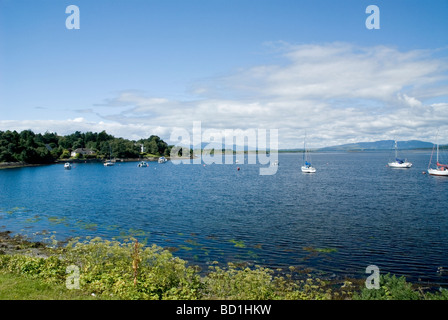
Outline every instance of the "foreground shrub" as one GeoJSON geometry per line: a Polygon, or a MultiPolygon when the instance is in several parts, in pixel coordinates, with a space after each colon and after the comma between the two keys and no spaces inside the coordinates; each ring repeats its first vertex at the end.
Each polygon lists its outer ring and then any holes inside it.
{"type": "Polygon", "coordinates": [[[294,281],[289,277],[280,275],[274,276],[274,271],[267,268],[257,267],[253,269],[249,268],[238,268],[229,262],[228,268],[222,268],[218,266],[211,266],[210,271],[207,275],[204,280],[206,287],[206,294],[208,299],[254,300],[271,300],[275,299],[290,300],[305,300],[326,299],[330,297],[329,293],[323,290],[323,283],[318,279],[314,280],[310,278],[306,280],[294,281]]]}
{"type": "Polygon", "coordinates": [[[406,281],[405,277],[397,277],[394,275],[387,274],[380,276],[380,289],[368,289],[366,288],[362,289],[360,293],[356,293],[353,298],[359,300],[418,300],[423,298],[425,296],[420,292],[413,288],[412,284],[406,281]]]}
{"type": "Polygon", "coordinates": [[[76,241],[69,243],[64,254],[64,259],[80,268],[80,285],[96,294],[108,295],[122,299],[195,299],[200,298],[200,291],[201,285],[200,278],[193,267],[188,267],[185,261],[173,256],[170,252],[155,245],[145,248],[133,239],[123,242],[103,240],[96,238],[89,241],[81,242],[76,241]]]}
{"type": "Polygon", "coordinates": [[[65,281],[66,275],[66,268],[68,265],[66,261],[63,261],[54,256],[46,258],[40,258],[23,255],[0,255],[0,269],[4,271],[28,276],[32,278],[40,278],[45,280],[50,283],[55,283],[65,281]]]}

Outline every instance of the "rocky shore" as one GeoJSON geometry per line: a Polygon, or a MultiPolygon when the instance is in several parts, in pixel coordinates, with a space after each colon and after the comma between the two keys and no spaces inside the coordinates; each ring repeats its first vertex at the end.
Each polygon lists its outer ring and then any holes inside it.
{"type": "Polygon", "coordinates": [[[16,168],[27,167],[32,167],[41,166],[45,164],[31,164],[23,162],[0,162],[0,169],[16,168]]]}
{"type": "MultiPolygon", "coordinates": [[[[101,163],[105,161],[104,159],[59,159],[51,163],[39,164],[31,164],[23,162],[0,162],[0,169],[16,168],[27,167],[33,167],[46,165],[57,164],[62,164],[66,162],[75,163],[101,163]]],[[[143,158],[132,158],[118,159],[112,160],[117,163],[124,162],[129,162],[150,161],[154,161],[152,162],[158,161],[159,157],[147,157],[143,158]]],[[[166,158],[169,159],[169,157],[166,158]]]]}
{"type": "Polygon", "coordinates": [[[11,231],[0,231],[0,255],[10,254],[8,255],[17,254],[23,254],[40,257],[49,257],[49,250],[46,245],[40,242],[34,242],[26,240],[24,237],[18,235],[14,236],[11,236],[11,231]]]}

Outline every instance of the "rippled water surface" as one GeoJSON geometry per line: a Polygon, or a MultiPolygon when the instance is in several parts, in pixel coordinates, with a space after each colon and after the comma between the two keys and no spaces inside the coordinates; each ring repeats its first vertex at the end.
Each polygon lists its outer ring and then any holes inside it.
{"type": "Polygon", "coordinates": [[[258,175],[261,165],[244,163],[202,165],[198,164],[149,163],[148,168],[138,168],[135,162],[117,164],[113,167],[105,167],[101,164],[76,164],[72,170],[65,170],[62,165],[0,170],[0,224],[3,230],[9,230],[37,238],[45,231],[54,231],[57,238],[62,239],[73,236],[92,236],[124,238],[129,236],[168,248],[176,255],[194,264],[205,266],[208,262],[244,261],[274,268],[284,268],[291,265],[306,268],[332,275],[364,276],[367,265],[376,264],[382,271],[406,276],[410,279],[448,284],[448,178],[431,176],[421,173],[426,170],[430,155],[426,152],[413,152],[406,155],[415,164],[409,169],[393,169],[386,167],[390,153],[316,153],[311,155],[317,170],[317,174],[305,174],[300,171],[301,154],[280,154],[278,170],[275,175],[266,176],[258,175]]]}

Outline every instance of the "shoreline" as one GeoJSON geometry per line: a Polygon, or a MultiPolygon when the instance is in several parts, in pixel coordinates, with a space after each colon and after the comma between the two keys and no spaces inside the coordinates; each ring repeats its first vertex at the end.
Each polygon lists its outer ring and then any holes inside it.
{"type": "Polygon", "coordinates": [[[50,165],[54,163],[36,164],[31,164],[23,162],[1,162],[0,165],[0,170],[3,169],[10,169],[28,167],[37,167],[39,166],[50,165]]]}
{"type": "MultiPolygon", "coordinates": [[[[21,234],[16,234],[12,237],[13,232],[9,230],[0,231],[0,256],[5,255],[23,255],[35,258],[41,258],[46,259],[51,257],[57,255],[54,247],[50,247],[47,243],[38,241],[29,240],[21,234]]],[[[349,287],[347,290],[362,289],[366,280],[364,277],[357,277],[353,275],[340,275],[336,277],[325,278],[306,269],[301,270],[295,269],[296,276],[291,279],[291,272],[288,279],[298,282],[308,279],[311,275],[317,279],[321,279],[326,283],[328,288],[332,288],[337,292],[343,292],[347,282],[349,287]]],[[[439,282],[434,282],[409,281],[406,277],[397,275],[398,279],[402,277],[413,290],[421,290],[428,293],[440,292],[442,286],[439,282]]],[[[277,270],[278,274],[288,277],[288,270],[277,270]]],[[[189,266],[197,267],[196,263],[191,265],[191,261],[185,260],[189,266]]],[[[242,267],[232,263],[227,266],[233,265],[237,269],[242,267]]],[[[276,270],[268,267],[262,267],[274,272],[276,270]]],[[[202,276],[207,276],[207,271],[204,275],[200,270],[199,273],[202,276]]],[[[396,275],[388,273],[386,275],[395,277],[396,275]]],[[[58,244],[57,248],[61,248],[58,244]]],[[[165,248],[162,249],[170,251],[165,248]]]]}
{"type": "MultiPolygon", "coordinates": [[[[22,162],[0,162],[0,169],[9,169],[29,167],[36,167],[49,165],[62,164],[67,162],[72,163],[103,163],[106,159],[58,159],[53,162],[47,163],[33,164],[22,162]]],[[[117,159],[113,162],[117,163],[124,162],[136,162],[145,161],[156,162],[161,157],[148,157],[144,158],[131,158],[117,159]]],[[[171,158],[166,157],[168,161],[171,158]]]]}
{"type": "Polygon", "coordinates": [[[46,244],[38,241],[33,241],[25,240],[27,239],[19,234],[11,237],[12,231],[7,230],[5,231],[0,231],[0,255],[8,255],[21,254],[30,255],[36,257],[40,257],[47,258],[51,254],[49,249],[46,244]]]}

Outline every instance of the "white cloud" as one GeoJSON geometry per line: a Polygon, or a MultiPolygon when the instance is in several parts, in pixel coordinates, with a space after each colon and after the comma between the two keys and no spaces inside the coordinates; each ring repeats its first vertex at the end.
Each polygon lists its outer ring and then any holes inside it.
{"type": "Polygon", "coordinates": [[[157,134],[167,140],[173,128],[184,128],[191,131],[194,121],[201,121],[203,129],[279,129],[280,148],[301,147],[305,130],[311,147],[320,147],[358,141],[371,141],[396,138],[405,140],[412,139],[433,140],[437,128],[448,131],[448,115],[447,58],[433,57],[430,50],[415,50],[404,52],[387,46],[361,47],[344,43],[301,45],[297,46],[283,43],[279,49],[283,59],[281,63],[251,67],[227,76],[210,79],[195,89],[196,100],[175,100],[162,97],[146,96],[142,91],[122,91],[114,97],[105,99],[102,103],[93,104],[89,109],[100,117],[102,122],[77,119],[62,121],[35,120],[23,121],[0,121],[1,128],[23,129],[30,128],[39,131],[51,130],[62,134],[77,131],[94,131],[105,130],[115,135],[135,139],[157,134]]]}

